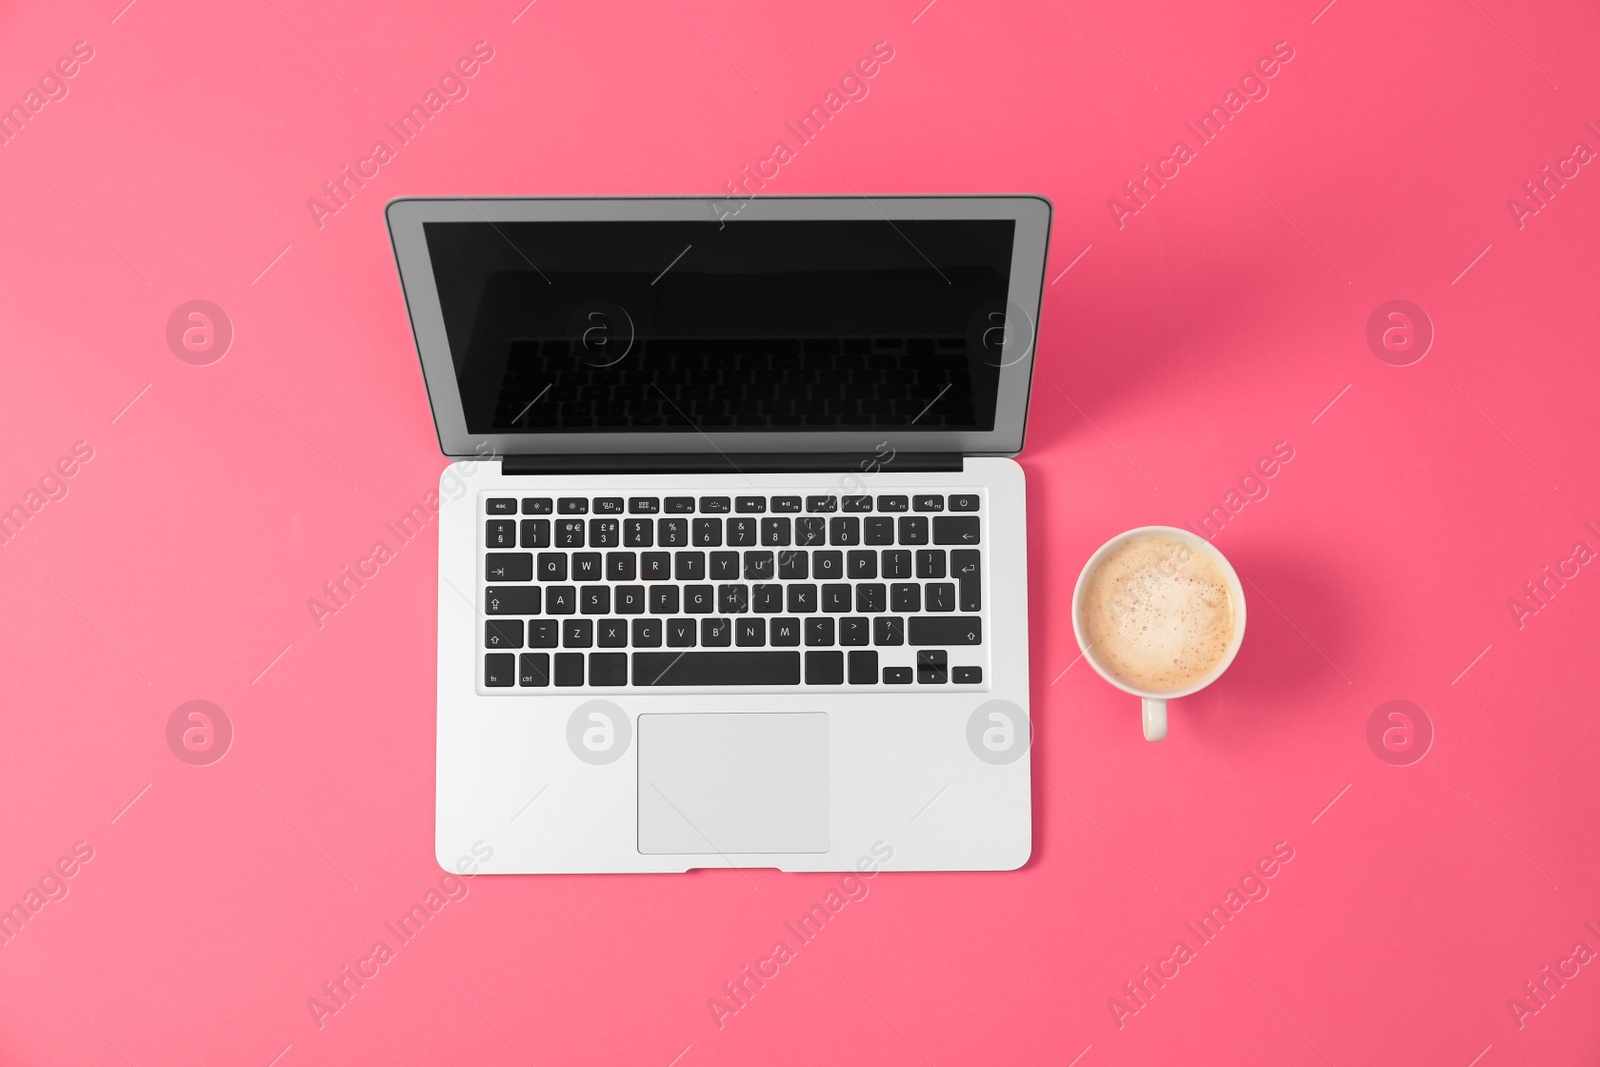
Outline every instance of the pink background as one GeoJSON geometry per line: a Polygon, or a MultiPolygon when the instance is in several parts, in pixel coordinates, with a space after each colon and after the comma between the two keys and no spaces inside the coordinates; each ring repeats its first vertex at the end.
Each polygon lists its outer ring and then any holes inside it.
{"type": "Polygon", "coordinates": [[[95,0],[0,14],[0,102],[18,101],[80,39],[94,55],[0,152],[1,507],[10,508],[81,440],[94,455],[0,552],[4,741],[0,748],[0,904],[18,901],[80,840],[94,855],[0,952],[0,1063],[23,1064],[673,1063],[1421,1064],[1592,1064],[1600,1047],[1600,967],[1586,965],[1520,1026],[1509,999],[1600,935],[1600,803],[1593,682],[1600,576],[1586,565],[1520,626],[1508,602],[1600,526],[1595,293],[1600,174],[1588,165],[1521,227],[1506,201],[1600,133],[1595,5],[1448,0],[1137,5],[1124,2],[740,5],[704,0],[371,5],[95,0]],[[719,194],[879,40],[896,51],[870,86],[768,186],[771,193],[1036,192],[1056,204],[1027,452],[1032,548],[1034,859],[1015,875],[884,875],[720,1030],[706,1006],[835,880],[779,874],[479,879],[320,1029],[306,1003],[432,886],[435,542],[431,528],[320,631],[305,602],[434,485],[442,465],[382,219],[387,199],[414,194],[719,194]],[[1222,683],[1173,707],[1170,741],[1141,741],[1135,707],[1076,660],[1067,601],[1081,561],[1108,536],[1137,524],[1194,524],[1282,440],[1294,456],[1215,538],[1249,584],[1251,626],[1241,655],[1222,683]],[[478,40],[495,51],[456,102],[319,229],[306,204],[478,40]],[[1119,230],[1108,203],[1280,41],[1294,50],[1269,87],[1119,230]],[[1220,935],[1120,1028],[1108,1001],[1152,965],[1278,841],[1295,855],[1220,935]],[[220,704],[237,733],[220,763],[190,767],[167,748],[167,717],[191,698],[220,704]],[[1392,367],[1367,347],[1367,317],[1395,297],[1422,306],[1438,335],[1420,363],[1392,367]],[[221,362],[192,367],[167,348],[167,317],[192,298],[224,307],[236,336],[221,362]],[[1437,734],[1421,762],[1393,767],[1368,748],[1367,719],[1394,698],[1420,705],[1437,734]]]}

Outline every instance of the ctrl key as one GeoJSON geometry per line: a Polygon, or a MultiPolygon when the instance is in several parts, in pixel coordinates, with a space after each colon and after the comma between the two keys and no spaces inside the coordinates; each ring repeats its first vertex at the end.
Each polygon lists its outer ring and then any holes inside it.
{"type": "Polygon", "coordinates": [[[515,655],[508,653],[492,653],[485,656],[484,683],[486,687],[510,687],[515,685],[515,655]]]}

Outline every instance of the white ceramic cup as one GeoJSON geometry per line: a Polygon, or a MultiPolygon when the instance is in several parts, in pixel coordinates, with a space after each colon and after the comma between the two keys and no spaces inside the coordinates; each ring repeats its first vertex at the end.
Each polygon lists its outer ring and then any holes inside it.
{"type": "Polygon", "coordinates": [[[1229,561],[1208,541],[1186,530],[1164,526],[1148,526],[1127,531],[1106,542],[1086,562],[1076,583],[1072,601],[1072,619],[1074,632],[1083,656],[1100,675],[1117,688],[1141,698],[1143,732],[1148,741],[1162,741],[1167,735],[1167,701],[1195,694],[1212,683],[1228,668],[1241,647],[1246,624],[1246,604],[1240,579],[1229,561]],[[1100,661],[1086,639],[1082,617],[1083,599],[1090,577],[1102,561],[1114,550],[1127,542],[1150,536],[1170,538],[1211,559],[1225,578],[1234,609],[1234,628],[1230,644],[1217,664],[1203,676],[1182,689],[1161,692],[1143,689],[1127,684],[1100,661]]]}

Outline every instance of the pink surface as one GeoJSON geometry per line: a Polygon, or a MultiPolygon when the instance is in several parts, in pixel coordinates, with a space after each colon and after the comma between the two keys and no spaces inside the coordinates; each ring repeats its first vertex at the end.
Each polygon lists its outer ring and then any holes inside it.
{"type": "Polygon", "coordinates": [[[1600,803],[1593,686],[1600,514],[1595,351],[1600,115],[1595,6],[1472,0],[1142,6],[1123,2],[745,5],[693,0],[382,5],[95,0],[0,14],[0,101],[20,103],[80,40],[91,50],[0,150],[1,505],[42,505],[0,549],[5,744],[0,745],[0,903],[44,902],[0,950],[0,1062],[8,1064],[814,1063],[1579,1064],[1600,1054],[1600,803]],[[430,529],[319,631],[305,602],[435,485],[441,462],[382,219],[387,199],[412,194],[720,194],[880,40],[895,57],[769,187],[771,193],[1037,191],[1056,204],[1026,465],[1031,495],[1035,838],[1033,861],[1015,875],[884,875],[720,1028],[708,1007],[835,879],[777,874],[477,879],[322,1025],[308,1005],[440,879],[432,857],[435,540],[430,529]],[[1251,594],[1248,640],[1222,683],[1173,707],[1170,741],[1143,742],[1134,705],[1078,662],[1066,607],[1081,561],[1110,534],[1142,523],[1196,524],[1216,506],[1228,520],[1216,536],[1251,594]],[[480,40],[493,51],[450,105],[334,215],[306,206],[480,40]],[[1421,362],[1396,367],[1368,347],[1368,316],[1393,298],[1420,304],[1437,334],[1421,362]],[[236,734],[222,761],[193,767],[168,749],[168,718],[190,699],[221,706],[236,734]],[[196,298],[224,308],[234,335],[221,362],[191,366],[168,348],[168,317],[196,298]],[[1419,763],[1386,748],[1368,720],[1391,699],[1421,706],[1434,738],[1419,763]],[[1284,862],[1209,944],[1188,929],[1276,848],[1284,862]],[[1188,129],[1280,42],[1281,61],[1208,145],[1188,129]],[[1144,204],[1123,191],[1146,164],[1169,175],[1144,204]],[[1293,453],[1267,480],[1245,478],[1275,448],[1293,453]]]}

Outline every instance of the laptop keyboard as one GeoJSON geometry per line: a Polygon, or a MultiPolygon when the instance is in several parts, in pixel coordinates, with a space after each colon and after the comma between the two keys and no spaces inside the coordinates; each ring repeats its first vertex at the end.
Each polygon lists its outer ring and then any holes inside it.
{"type": "Polygon", "coordinates": [[[952,493],[605,496],[484,496],[481,501],[483,589],[479,630],[485,689],[791,687],[851,688],[981,686],[984,682],[983,492],[952,493]]]}

